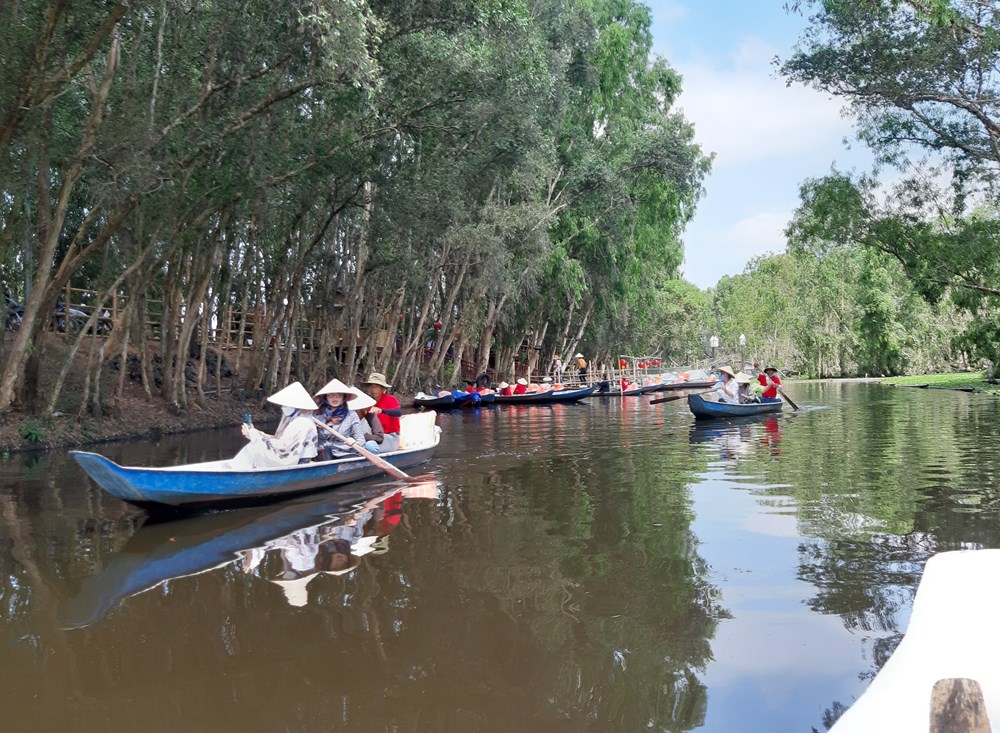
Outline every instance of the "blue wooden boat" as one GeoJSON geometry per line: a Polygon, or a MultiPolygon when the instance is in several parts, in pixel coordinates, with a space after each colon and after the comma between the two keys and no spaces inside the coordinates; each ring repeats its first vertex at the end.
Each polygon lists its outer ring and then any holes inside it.
{"type": "MultiPolygon", "coordinates": [[[[228,459],[169,467],[136,467],[122,466],[99,454],[71,450],[70,455],[100,487],[117,498],[134,504],[180,506],[221,505],[264,500],[331,487],[383,474],[381,470],[363,457],[349,458],[284,467],[253,470],[233,470],[228,459]]],[[[378,456],[401,470],[429,461],[440,439],[440,431],[435,424],[436,412],[426,412],[402,416],[401,421],[401,450],[378,456]]]]}
{"type": "Polygon", "coordinates": [[[427,396],[422,393],[414,398],[413,403],[415,407],[420,407],[426,409],[444,410],[451,409],[454,405],[455,400],[451,393],[441,396],[427,396]]]}
{"type": "Polygon", "coordinates": [[[496,400],[496,394],[492,392],[490,393],[480,393],[481,404],[486,405],[491,404],[495,404],[496,400]]]}
{"type": "Polygon", "coordinates": [[[743,404],[729,404],[705,400],[703,396],[696,394],[691,394],[687,396],[689,408],[697,419],[727,418],[753,416],[761,414],[780,412],[784,405],[784,401],[743,404]]]}
{"type": "Polygon", "coordinates": [[[562,402],[574,402],[593,394],[597,389],[597,385],[576,389],[565,389],[536,393],[528,393],[520,395],[496,395],[495,402],[505,404],[548,404],[562,402]]]}

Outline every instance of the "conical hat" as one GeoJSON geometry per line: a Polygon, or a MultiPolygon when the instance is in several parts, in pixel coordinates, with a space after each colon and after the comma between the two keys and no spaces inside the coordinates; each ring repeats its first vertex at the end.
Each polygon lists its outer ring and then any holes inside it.
{"type": "Polygon", "coordinates": [[[736,375],[733,369],[730,365],[725,365],[718,368],[717,371],[727,374],[731,377],[735,377],[736,375]]]}
{"type": "Polygon", "coordinates": [[[741,371],[735,375],[735,382],[742,384],[749,384],[752,380],[751,376],[741,371]]]}
{"type": "Polygon", "coordinates": [[[348,410],[362,410],[375,406],[376,402],[371,396],[356,388],[351,388],[352,397],[347,403],[348,410]]]}
{"type": "Polygon", "coordinates": [[[290,580],[278,579],[270,581],[280,586],[288,603],[293,606],[298,607],[302,607],[306,605],[308,601],[308,592],[307,585],[314,576],[313,574],[299,578],[295,578],[290,580]]]}
{"type": "Polygon", "coordinates": [[[315,393],[317,397],[328,394],[340,394],[355,395],[357,392],[338,379],[334,379],[315,393]]]}
{"type": "Polygon", "coordinates": [[[285,406],[305,410],[317,410],[318,407],[300,382],[296,381],[283,389],[267,398],[267,401],[280,406],[285,406]]]}

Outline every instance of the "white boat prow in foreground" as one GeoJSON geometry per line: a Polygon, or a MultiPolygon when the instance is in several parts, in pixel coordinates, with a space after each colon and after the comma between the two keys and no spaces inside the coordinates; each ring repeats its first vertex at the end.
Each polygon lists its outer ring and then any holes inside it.
{"type": "Polygon", "coordinates": [[[938,680],[950,678],[969,678],[981,686],[988,716],[994,731],[1000,730],[1000,624],[1000,549],[946,552],[936,555],[927,562],[915,599],[909,624],[903,640],[868,688],[831,729],[831,733],[912,733],[929,730],[932,689],[938,680]]]}

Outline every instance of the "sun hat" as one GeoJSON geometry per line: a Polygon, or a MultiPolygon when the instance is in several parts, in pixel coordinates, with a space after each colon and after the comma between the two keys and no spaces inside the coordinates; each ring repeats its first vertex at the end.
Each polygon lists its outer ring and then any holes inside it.
{"type": "Polygon", "coordinates": [[[752,380],[751,376],[741,371],[735,375],[735,382],[742,384],[749,384],[752,380]]]}
{"type": "Polygon", "coordinates": [[[317,397],[328,394],[343,394],[353,396],[357,395],[357,390],[349,386],[337,379],[333,379],[318,391],[315,395],[317,397]]]}
{"type": "Polygon", "coordinates": [[[367,384],[374,384],[382,386],[387,389],[391,388],[392,385],[387,382],[384,374],[375,372],[372,372],[364,383],[367,384]]]}
{"type": "Polygon", "coordinates": [[[542,381],[546,383],[551,383],[552,381],[551,377],[544,377],[542,381]]]}
{"type": "Polygon", "coordinates": [[[584,355],[581,353],[577,353],[574,358],[583,358],[584,355]]]}
{"type": "Polygon", "coordinates": [[[352,397],[348,400],[347,405],[348,409],[357,411],[366,409],[375,406],[376,402],[371,396],[356,388],[351,388],[352,397]]]}
{"type": "Polygon", "coordinates": [[[267,398],[267,401],[280,406],[306,410],[311,410],[315,411],[319,408],[300,382],[296,381],[267,398]]]}
{"type": "Polygon", "coordinates": [[[528,383],[525,378],[518,378],[516,383],[523,386],[527,386],[528,383]]]}
{"type": "Polygon", "coordinates": [[[766,373],[769,371],[779,372],[777,371],[780,371],[776,368],[772,366],[766,366],[763,371],[766,373]]]}
{"type": "Polygon", "coordinates": [[[497,385],[498,389],[504,389],[509,387],[510,386],[506,381],[502,381],[497,385]]]}
{"type": "Polygon", "coordinates": [[[718,368],[717,371],[727,374],[731,377],[735,377],[736,375],[731,366],[725,365],[718,368]]]}

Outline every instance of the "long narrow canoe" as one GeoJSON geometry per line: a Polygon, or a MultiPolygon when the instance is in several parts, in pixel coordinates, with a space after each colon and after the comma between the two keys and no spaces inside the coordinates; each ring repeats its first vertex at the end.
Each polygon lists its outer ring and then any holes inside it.
{"type": "Polygon", "coordinates": [[[689,390],[693,390],[706,389],[714,385],[716,381],[682,381],[678,382],[672,382],[662,383],[658,385],[658,391],[689,390]]]}
{"type": "Polygon", "coordinates": [[[710,401],[697,394],[691,394],[687,396],[689,408],[697,419],[725,418],[751,416],[770,413],[780,412],[784,404],[784,401],[746,404],[732,404],[710,401]]]}
{"type": "Polygon", "coordinates": [[[584,398],[594,393],[597,389],[597,384],[592,386],[578,389],[565,389],[536,393],[528,393],[520,395],[496,395],[495,402],[505,404],[545,404],[561,402],[573,402],[584,398]]]}
{"type": "MultiPolygon", "coordinates": [[[[169,467],[140,467],[122,466],[99,454],[71,450],[70,455],[101,488],[119,499],[141,505],[197,506],[230,504],[264,500],[336,486],[382,474],[381,470],[363,457],[349,458],[284,467],[253,470],[233,470],[228,459],[169,467]]],[[[440,431],[435,424],[436,412],[427,412],[402,416],[401,421],[401,450],[380,454],[381,458],[402,470],[429,461],[440,440],[440,431]]]]}
{"type": "Polygon", "coordinates": [[[427,409],[449,409],[454,406],[455,399],[450,393],[443,396],[422,396],[418,396],[414,398],[413,403],[415,407],[421,407],[427,409]]]}
{"type": "MultiPolygon", "coordinates": [[[[831,733],[900,733],[944,728],[930,728],[932,691],[937,680],[960,678],[975,680],[982,689],[985,712],[996,731],[1000,722],[1000,674],[996,665],[1000,655],[1000,629],[996,617],[1000,599],[1000,549],[984,549],[943,552],[931,557],[926,564],[913,604],[906,632],[901,642],[865,691],[832,727],[831,733]]],[[[980,730],[963,726],[961,730],[980,730]]]]}

